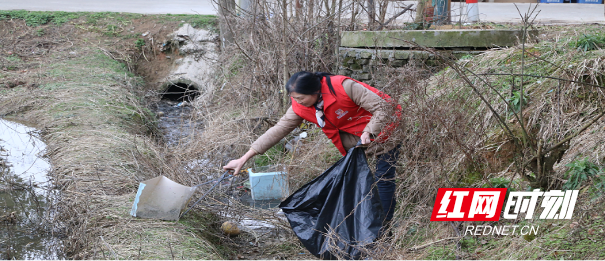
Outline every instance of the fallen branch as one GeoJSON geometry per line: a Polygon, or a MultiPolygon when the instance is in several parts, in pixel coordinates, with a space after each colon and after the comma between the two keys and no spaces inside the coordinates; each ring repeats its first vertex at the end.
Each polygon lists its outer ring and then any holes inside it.
{"type": "Polygon", "coordinates": [[[105,245],[117,261],[118,257],[114,251],[108,243],[104,240],[103,236],[100,236],[100,238],[105,245]]]}

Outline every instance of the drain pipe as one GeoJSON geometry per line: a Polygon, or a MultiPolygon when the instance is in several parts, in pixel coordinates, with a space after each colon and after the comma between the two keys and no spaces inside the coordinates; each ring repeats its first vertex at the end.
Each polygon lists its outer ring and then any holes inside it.
{"type": "Polygon", "coordinates": [[[161,90],[160,94],[162,99],[177,101],[191,101],[195,99],[199,94],[200,89],[198,84],[186,78],[180,77],[168,81],[161,85],[161,90]]]}
{"type": "Polygon", "coordinates": [[[479,22],[479,16],[478,5],[478,1],[476,0],[466,0],[467,8],[467,12],[468,22],[471,23],[475,23],[479,22]]]}

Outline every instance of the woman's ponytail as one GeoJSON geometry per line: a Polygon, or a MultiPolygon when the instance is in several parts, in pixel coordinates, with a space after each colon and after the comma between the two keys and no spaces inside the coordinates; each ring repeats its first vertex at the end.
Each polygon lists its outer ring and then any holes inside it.
{"type": "Polygon", "coordinates": [[[292,75],[286,84],[286,89],[288,93],[295,92],[303,94],[315,94],[321,92],[321,81],[325,76],[329,87],[330,92],[334,95],[336,95],[335,91],[332,86],[331,82],[329,77],[333,74],[322,72],[317,72],[313,73],[305,71],[301,71],[292,75]]]}
{"type": "Polygon", "coordinates": [[[335,91],[331,83],[330,76],[332,76],[332,74],[323,72],[315,72],[314,74],[319,80],[321,83],[321,80],[325,77],[330,91],[335,97],[336,95],[335,91]]]}

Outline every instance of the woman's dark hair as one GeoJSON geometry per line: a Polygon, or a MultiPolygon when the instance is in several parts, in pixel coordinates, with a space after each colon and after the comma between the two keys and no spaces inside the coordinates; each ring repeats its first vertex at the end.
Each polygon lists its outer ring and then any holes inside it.
{"type": "Polygon", "coordinates": [[[326,76],[330,92],[334,95],[336,95],[329,78],[332,74],[328,73],[320,72],[313,73],[305,71],[300,71],[291,76],[291,77],[286,84],[286,89],[288,94],[294,92],[307,95],[319,93],[321,90],[321,79],[326,76]]]}

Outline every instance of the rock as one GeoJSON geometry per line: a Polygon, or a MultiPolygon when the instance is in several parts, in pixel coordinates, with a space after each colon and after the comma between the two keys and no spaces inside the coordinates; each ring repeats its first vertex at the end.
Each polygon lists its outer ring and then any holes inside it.
{"type": "Polygon", "coordinates": [[[235,223],[228,221],[227,221],[222,224],[221,229],[225,234],[232,236],[236,236],[240,234],[241,232],[241,231],[235,223]]]}
{"type": "Polygon", "coordinates": [[[215,36],[213,33],[207,30],[193,28],[190,24],[183,24],[178,30],[171,35],[172,39],[176,41],[189,41],[198,43],[203,42],[211,42],[214,40],[215,36]]]}

